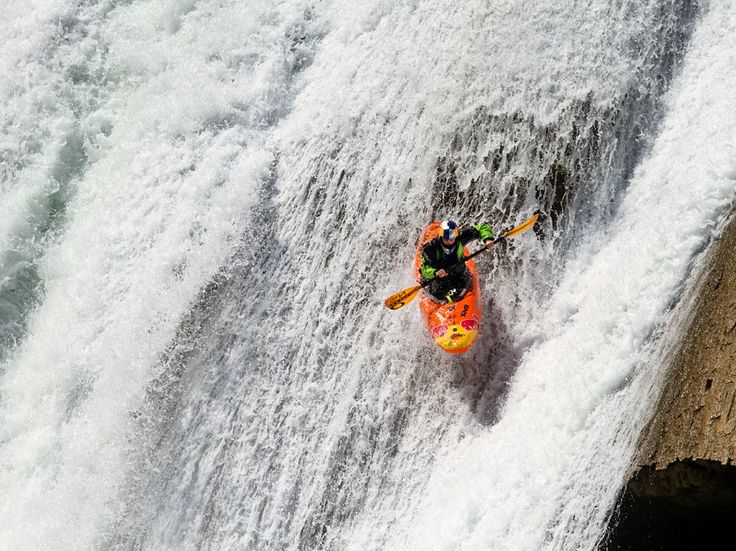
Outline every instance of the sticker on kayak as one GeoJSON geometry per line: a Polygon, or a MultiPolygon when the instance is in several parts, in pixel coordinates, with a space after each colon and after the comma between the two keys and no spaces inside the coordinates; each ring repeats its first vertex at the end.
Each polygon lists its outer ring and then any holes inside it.
{"type": "Polygon", "coordinates": [[[458,324],[446,325],[441,325],[433,328],[432,333],[433,337],[438,344],[446,350],[451,351],[455,349],[463,349],[468,347],[476,338],[478,331],[478,321],[471,319],[465,319],[458,324]]]}
{"type": "Polygon", "coordinates": [[[447,332],[448,326],[447,324],[443,325],[437,326],[432,329],[432,336],[435,340],[436,339],[442,336],[447,332]]]}
{"type": "Polygon", "coordinates": [[[477,331],[479,325],[477,321],[473,319],[466,319],[461,321],[461,325],[465,330],[470,331],[472,330],[477,331]]]}

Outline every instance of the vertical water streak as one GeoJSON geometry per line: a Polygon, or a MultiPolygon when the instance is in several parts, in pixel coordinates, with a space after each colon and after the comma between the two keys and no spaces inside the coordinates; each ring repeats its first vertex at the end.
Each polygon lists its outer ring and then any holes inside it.
{"type": "MultiPolygon", "coordinates": [[[[44,292],[28,316],[26,336],[4,362],[0,382],[0,487],[6,498],[0,506],[0,546],[7,548],[52,546],[61,549],[101,547],[107,540],[106,529],[125,507],[118,495],[132,460],[127,456],[147,387],[162,379],[160,358],[175,344],[177,329],[208,284],[227,274],[240,237],[251,233],[262,188],[269,188],[278,151],[272,136],[273,126],[287,111],[300,66],[307,65],[321,26],[308,3],[194,3],[145,2],[103,3],[70,14],[72,23],[88,17],[94,32],[80,40],[72,31],[59,35],[70,55],[85,56],[91,40],[104,55],[99,66],[103,78],[89,86],[99,101],[78,113],[87,168],[69,178],[74,190],[65,207],[63,234],[31,260],[44,283],[44,292]]],[[[77,82],[86,78],[79,67],[69,78],[77,82]]],[[[28,213],[19,202],[19,217],[28,213]]],[[[40,114],[42,124],[55,122],[40,114]]],[[[25,192],[23,180],[15,188],[25,192]]]]}
{"type": "Polygon", "coordinates": [[[101,68],[105,54],[98,41],[98,25],[108,9],[103,5],[70,4],[65,5],[51,3],[34,6],[8,6],[3,15],[7,20],[0,56],[5,77],[0,85],[2,140],[0,144],[0,263],[0,362],[12,351],[25,334],[28,314],[42,301],[43,285],[39,265],[49,245],[63,228],[66,209],[74,193],[75,182],[83,173],[88,161],[87,152],[95,141],[96,127],[85,118],[98,106],[105,76],[101,68]]]}

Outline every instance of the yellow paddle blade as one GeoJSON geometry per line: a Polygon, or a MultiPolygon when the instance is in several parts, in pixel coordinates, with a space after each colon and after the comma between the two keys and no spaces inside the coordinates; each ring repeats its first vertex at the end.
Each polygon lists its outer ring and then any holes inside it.
{"type": "Polygon", "coordinates": [[[418,292],[422,287],[421,284],[413,287],[405,289],[391,296],[385,300],[386,307],[392,310],[398,310],[413,300],[416,296],[418,292]]]}
{"type": "Polygon", "coordinates": [[[539,213],[535,213],[534,215],[527,220],[521,224],[502,234],[502,238],[507,238],[512,237],[521,233],[527,230],[533,226],[537,221],[539,217],[539,213]]]}

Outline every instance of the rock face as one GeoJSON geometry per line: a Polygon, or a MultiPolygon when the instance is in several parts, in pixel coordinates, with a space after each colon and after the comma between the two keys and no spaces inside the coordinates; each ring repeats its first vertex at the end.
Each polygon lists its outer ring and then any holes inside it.
{"type": "Polygon", "coordinates": [[[621,505],[604,549],[736,549],[731,528],[736,520],[736,432],[736,218],[727,227],[716,246],[691,324],[674,359],[667,383],[654,416],[644,436],[638,461],[621,501],[621,505]],[[728,545],[719,542],[718,537],[727,537],[728,545]]]}

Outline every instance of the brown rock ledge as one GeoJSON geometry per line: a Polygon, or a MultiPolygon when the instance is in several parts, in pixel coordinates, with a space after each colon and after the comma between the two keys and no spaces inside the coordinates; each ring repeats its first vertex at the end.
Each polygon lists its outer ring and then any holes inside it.
{"type": "Polygon", "coordinates": [[[736,549],[732,528],[736,519],[736,441],[736,217],[724,230],[708,266],[703,286],[700,290],[691,323],[674,358],[668,380],[652,420],[644,434],[638,459],[603,548],[610,550],[736,549]]]}

